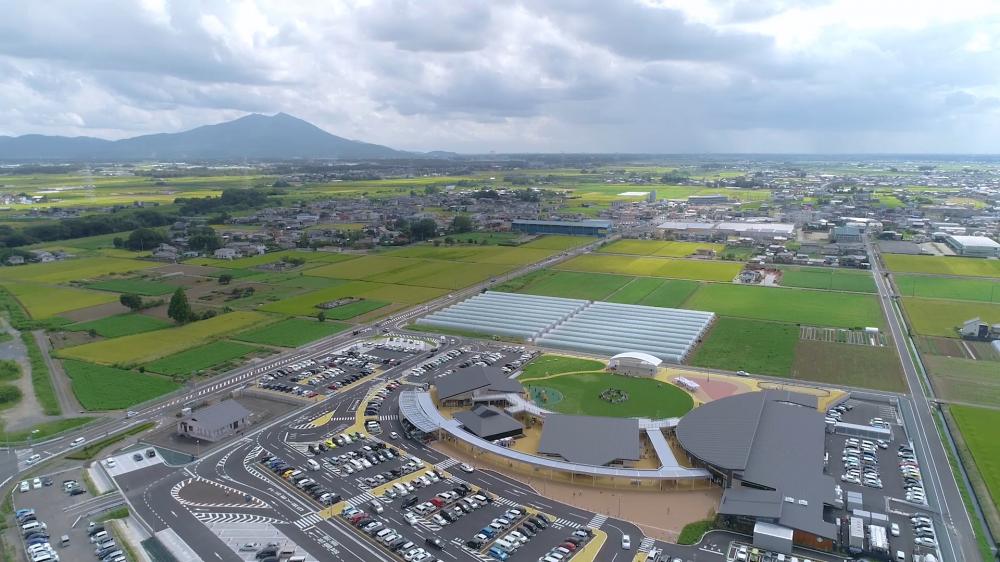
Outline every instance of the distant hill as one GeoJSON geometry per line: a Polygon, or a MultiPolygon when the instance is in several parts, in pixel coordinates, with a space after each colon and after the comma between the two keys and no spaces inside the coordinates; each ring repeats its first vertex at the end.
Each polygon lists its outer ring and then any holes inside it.
{"type": "Polygon", "coordinates": [[[200,127],[183,132],[154,134],[113,141],[89,137],[68,137],[37,135],[13,137],[0,136],[0,160],[168,160],[177,161],[259,159],[376,159],[421,157],[417,154],[394,150],[384,146],[346,139],[331,134],[305,121],[283,113],[272,116],[252,114],[228,122],[200,127]]]}

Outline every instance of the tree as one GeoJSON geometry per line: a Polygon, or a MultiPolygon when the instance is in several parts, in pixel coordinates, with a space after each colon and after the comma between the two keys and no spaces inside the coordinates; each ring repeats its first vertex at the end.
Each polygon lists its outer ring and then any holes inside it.
{"type": "Polygon", "coordinates": [[[178,323],[185,323],[192,319],[193,314],[184,291],[182,288],[178,288],[173,295],[168,306],[168,317],[174,320],[178,323]]]}
{"type": "Polygon", "coordinates": [[[474,224],[471,218],[467,215],[456,215],[452,220],[450,227],[450,231],[453,233],[465,233],[473,230],[474,224]]]}
{"type": "Polygon", "coordinates": [[[128,249],[135,251],[142,251],[154,249],[158,244],[165,242],[166,239],[164,235],[157,231],[149,228],[139,228],[131,232],[125,244],[128,249]]]}
{"type": "Polygon", "coordinates": [[[432,219],[426,218],[413,222],[410,226],[410,236],[413,240],[422,241],[434,237],[437,232],[437,223],[432,219]]]}
{"type": "Polygon", "coordinates": [[[228,285],[233,279],[233,274],[226,273],[219,276],[218,281],[219,285],[228,285]]]}
{"type": "Polygon", "coordinates": [[[192,250],[203,251],[214,251],[222,246],[222,241],[213,228],[208,226],[191,229],[188,233],[188,245],[192,250]]]}
{"type": "Polygon", "coordinates": [[[326,312],[321,310],[317,315],[317,320],[320,322],[324,322],[326,319],[326,312]]]}
{"type": "Polygon", "coordinates": [[[116,248],[121,248],[123,247],[125,242],[123,238],[119,236],[117,236],[113,238],[113,246],[116,248]]]}
{"type": "Polygon", "coordinates": [[[122,305],[134,311],[139,310],[143,307],[143,303],[142,299],[139,295],[130,293],[121,294],[119,300],[122,305]]]}

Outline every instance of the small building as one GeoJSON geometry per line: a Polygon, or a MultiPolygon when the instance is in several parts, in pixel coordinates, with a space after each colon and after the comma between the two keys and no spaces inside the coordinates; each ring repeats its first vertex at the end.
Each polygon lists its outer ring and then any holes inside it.
{"type": "Polygon", "coordinates": [[[606,236],[611,229],[612,224],[610,220],[595,219],[578,221],[553,221],[516,219],[511,222],[511,230],[531,234],[553,234],[599,236],[606,236]]]}
{"type": "Polygon", "coordinates": [[[226,247],[228,248],[220,248],[214,251],[213,257],[217,259],[221,259],[232,260],[238,257],[238,253],[236,249],[226,247]]]}
{"type": "Polygon", "coordinates": [[[476,403],[491,402],[502,403],[506,402],[505,394],[521,394],[525,393],[524,386],[514,378],[507,377],[500,371],[479,366],[471,366],[435,380],[435,386],[439,403],[446,406],[455,406],[470,405],[476,403]]]}
{"type": "Polygon", "coordinates": [[[453,418],[461,423],[465,430],[483,439],[491,441],[512,437],[522,436],[524,427],[522,423],[505,412],[495,407],[484,405],[478,405],[470,410],[456,413],[453,418]]]}
{"type": "Polygon", "coordinates": [[[837,226],[832,229],[830,237],[832,241],[839,243],[858,243],[862,242],[862,230],[856,226],[837,226]]]}
{"type": "Polygon", "coordinates": [[[6,261],[8,265],[24,265],[25,261],[24,257],[19,255],[12,255],[8,257],[6,261]]]}
{"type": "Polygon", "coordinates": [[[983,236],[972,236],[946,235],[944,238],[945,243],[955,251],[957,255],[965,257],[977,257],[981,258],[996,257],[1000,257],[1000,244],[990,238],[983,236]]]}
{"type": "Polygon", "coordinates": [[[625,352],[612,357],[609,362],[609,370],[616,373],[633,376],[646,377],[651,377],[655,375],[662,363],[661,359],[650,354],[641,352],[625,352]]]}
{"type": "Polygon", "coordinates": [[[973,339],[984,340],[988,339],[990,332],[990,325],[983,321],[978,317],[965,321],[959,331],[962,337],[968,339],[973,339]]]}
{"type": "Polygon", "coordinates": [[[687,198],[687,203],[690,205],[699,206],[722,205],[730,203],[730,199],[725,195],[692,195],[687,198]]]}
{"type": "Polygon", "coordinates": [[[229,399],[188,414],[178,421],[177,432],[180,436],[210,442],[216,442],[226,438],[241,430],[247,426],[252,413],[236,400],[229,399]]]}

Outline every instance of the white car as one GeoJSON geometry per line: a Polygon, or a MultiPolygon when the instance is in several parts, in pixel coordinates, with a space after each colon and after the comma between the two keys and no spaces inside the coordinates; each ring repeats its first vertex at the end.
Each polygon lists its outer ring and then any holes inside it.
{"type": "Polygon", "coordinates": [[[459,465],[460,470],[467,473],[473,473],[475,469],[471,466],[467,464],[463,463],[459,465]]]}
{"type": "Polygon", "coordinates": [[[32,485],[34,489],[38,489],[42,488],[42,482],[40,478],[37,477],[33,479],[32,484],[32,485]]]}
{"type": "Polygon", "coordinates": [[[71,442],[71,446],[76,446],[81,444],[84,443],[85,439],[84,437],[79,437],[75,439],[71,442]]]}
{"type": "Polygon", "coordinates": [[[621,543],[622,549],[626,550],[630,550],[631,548],[631,542],[630,537],[628,534],[624,534],[622,537],[621,543]]]}
{"type": "Polygon", "coordinates": [[[41,459],[41,455],[39,454],[33,454],[26,459],[26,463],[30,465],[33,464],[37,462],[41,459]]]}
{"type": "Polygon", "coordinates": [[[891,535],[895,537],[901,536],[900,535],[900,528],[898,524],[896,523],[892,523],[891,526],[891,535]]]}
{"type": "Polygon", "coordinates": [[[109,468],[115,468],[117,464],[114,458],[109,457],[104,461],[106,466],[109,468]]]}
{"type": "Polygon", "coordinates": [[[393,431],[389,433],[390,438],[394,440],[399,438],[399,437],[398,433],[393,431]]]}

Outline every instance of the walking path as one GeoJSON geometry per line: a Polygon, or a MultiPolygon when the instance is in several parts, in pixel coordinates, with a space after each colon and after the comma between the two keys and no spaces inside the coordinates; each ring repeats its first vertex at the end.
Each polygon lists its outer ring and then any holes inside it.
{"type": "Polygon", "coordinates": [[[37,330],[32,333],[42,354],[44,360],[48,368],[58,402],[63,414],[67,416],[74,416],[78,414],[93,415],[86,412],[81,406],[73,393],[70,379],[63,368],[61,363],[52,359],[50,343],[43,330],[37,330]]]}
{"type": "Polygon", "coordinates": [[[12,339],[0,345],[0,359],[14,360],[21,368],[21,376],[15,381],[10,381],[21,390],[22,398],[17,404],[5,410],[1,414],[6,431],[18,431],[55,418],[44,415],[34,393],[31,377],[31,368],[27,357],[26,348],[20,337],[20,333],[8,324],[5,319],[0,319],[0,331],[11,334],[12,339]]]}

